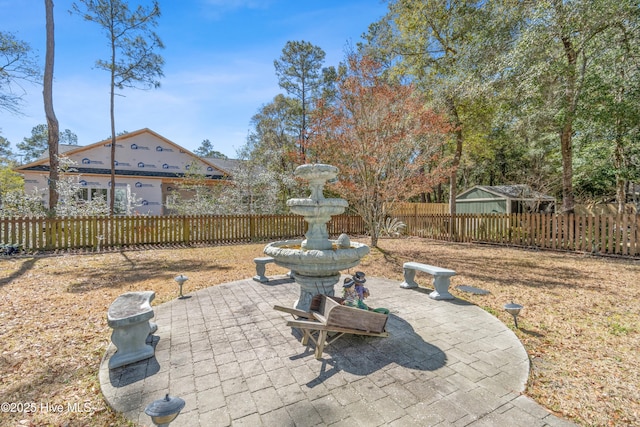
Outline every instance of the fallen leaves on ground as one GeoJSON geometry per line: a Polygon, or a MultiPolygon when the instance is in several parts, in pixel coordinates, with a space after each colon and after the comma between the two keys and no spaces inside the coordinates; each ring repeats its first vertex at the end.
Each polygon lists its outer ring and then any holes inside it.
{"type": "MultiPolygon", "coordinates": [[[[417,238],[382,239],[358,267],[369,275],[401,281],[403,262],[416,261],[453,269],[458,273],[452,279],[452,293],[480,306],[514,329],[530,355],[532,367],[526,394],[557,414],[583,425],[640,425],[640,326],[637,318],[640,296],[640,263],[636,261],[471,244],[453,244],[417,238]],[[524,305],[517,330],[502,306],[511,301],[524,305]],[[490,291],[486,296],[457,291],[457,285],[471,286],[490,291]]],[[[106,313],[110,304],[119,295],[127,291],[155,290],[154,306],[175,298],[179,289],[173,277],[181,273],[190,277],[184,286],[184,293],[255,276],[254,257],[262,256],[263,244],[208,247],[154,248],[94,254],[67,254],[9,258],[0,258],[0,343],[0,401],[24,405],[34,403],[36,410],[1,414],[11,425],[118,426],[130,424],[122,416],[111,411],[102,398],[97,375],[100,361],[108,345],[111,331],[106,324],[106,313]]],[[[283,274],[287,271],[272,264],[267,267],[267,275],[283,274]]],[[[418,273],[416,281],[431,288],[429,276],[418,273]]]]}

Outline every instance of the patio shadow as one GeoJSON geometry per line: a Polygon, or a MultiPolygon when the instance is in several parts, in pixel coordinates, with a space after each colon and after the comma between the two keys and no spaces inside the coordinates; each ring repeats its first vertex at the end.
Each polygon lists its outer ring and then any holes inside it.
{"type": "MultiPolygon", "coordinates": [[[[421,371],[433,371],[445,366],[447,359],[446,354],[438,347],[425,341],[421,336],[417,334],[408,322],[394,314],[390,314],[387,324],[388,337],[383,338],[352,335],[346,335],[328,346],[324,348],[323,356],[318,377],[307,383],[308,387],[312,388],[339,372],[343,371],[358,376],[367,376],[392,364],[421,371]]],[[[314,357],[314,347],[310,343],[301,354],[292,358],[314,357]]],[[[293,335],[300,339],[302,334],[297,330],[292,328],[293,335]]]]}
{"type": "MultiPolygon", "coordinates": [[[[153,357],[117,368],[109,370],[109,377],[111,385],[116,388],[125,387],[134,383],[142,380],[155,374],[160,371],[160,366],[155,356],[153,357]]],[[[159,340],[159,336],[152,335],[147,339],[147,343],[152,345],[155,349],[159,340]]]]}

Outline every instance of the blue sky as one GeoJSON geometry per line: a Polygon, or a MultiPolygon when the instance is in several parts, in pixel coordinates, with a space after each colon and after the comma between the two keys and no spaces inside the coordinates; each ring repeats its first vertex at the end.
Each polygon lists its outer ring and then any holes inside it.
{"type": "MultiPolygon", "coordinates": [[[[369,25],[385,15],[387,4],[380,0],[160,0],[162,13],[157,30],[166,47],[161,53],[166,61],[160,89],[151,90],[126,89],[116,99],[116,131],[132,131],[147,127],[193,152],[204,139],[209,139],[217,150],[232,158],[245,142],[252,116],[282,90],[278,86],[273,63],[280,55],[287,41],[304,40],[322,48],[326,53],[324,66],[336,65],[344,59],[347,46],[356,44],[369,25]]],[[[54,1],[56,51],[53,94],[55,111],[61,130],[69,129],[78,136],[79,145],[85,145],[105,139],[110,135],[109,106],[109,73],[94,67],[95,61],[108,56],[107,40],[98,26],[69,13],[72,1],[54,1]]],[[[17,38],[28,42],[38,55],[39,63],[44,64],[45,48],[45,17],[43,0],[0,0],[0,30],[14,33],[17,38]]],[[[24,84],[26,94],[20,117],[0,110],[0,133],[14,145],[30,134],[33,127],[46,122],[42,100],[42,86],[24,84]]],[[[146,4],[145,0],[131,0],[132,4],[146,4]]]]}

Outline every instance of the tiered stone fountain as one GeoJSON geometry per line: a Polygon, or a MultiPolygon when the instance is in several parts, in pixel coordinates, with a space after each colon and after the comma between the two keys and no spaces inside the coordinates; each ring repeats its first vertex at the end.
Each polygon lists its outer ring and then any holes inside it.
{"type": "Polygon", "coordinates": [[[264,249],[265,254],[274,258],[276,264],[291,270],[295,280],[300,286],[300,296],[294,307],[308,312],[312,297],[317,294],[334,295],[334,287],[340,278],[340,271],[357,266],[362,258],[369,253],[369,247],[364,244],[352,242],[344,234],[336,241],[329,240],[326,224],[332,216],[342,214],[348,205],[346,200],[338,198],[324,198],[323,189],[326,182],[335,178],[339,170],[334,166],[323,164],[305,164],[295,170],[294,175],[308,181],[311,193],[308,198],[290,199],[286,202],[292,213],[304,216],[309,228],[303,240],[289,240],[270,243],[264,249]]]}

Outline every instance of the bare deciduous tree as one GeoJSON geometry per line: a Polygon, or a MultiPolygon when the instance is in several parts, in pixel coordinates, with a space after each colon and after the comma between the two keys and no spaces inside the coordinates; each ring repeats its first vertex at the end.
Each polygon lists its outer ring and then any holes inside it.
{"type": "Polygon", "coordinates": [[[371,236],[372,246],[376,246],[380,230],[384,226],[387,212],[395,203],[422,192],[447,179],[448,170],[437,161],[449,127],[445,119],[427,107],[425,101],[413,86],[385,80],[380,73],[380,65],[369,58],[353,55],[348,58],[348,74],[337,86],[337,96],[332,104],[320,103],[314,116],[313,125],[315,136],[309,148],[320,161],[336,165],[340,170],[339,180],[335,187],[339,194],[349,202],[351,208],[363,218],[371,236]]]}

